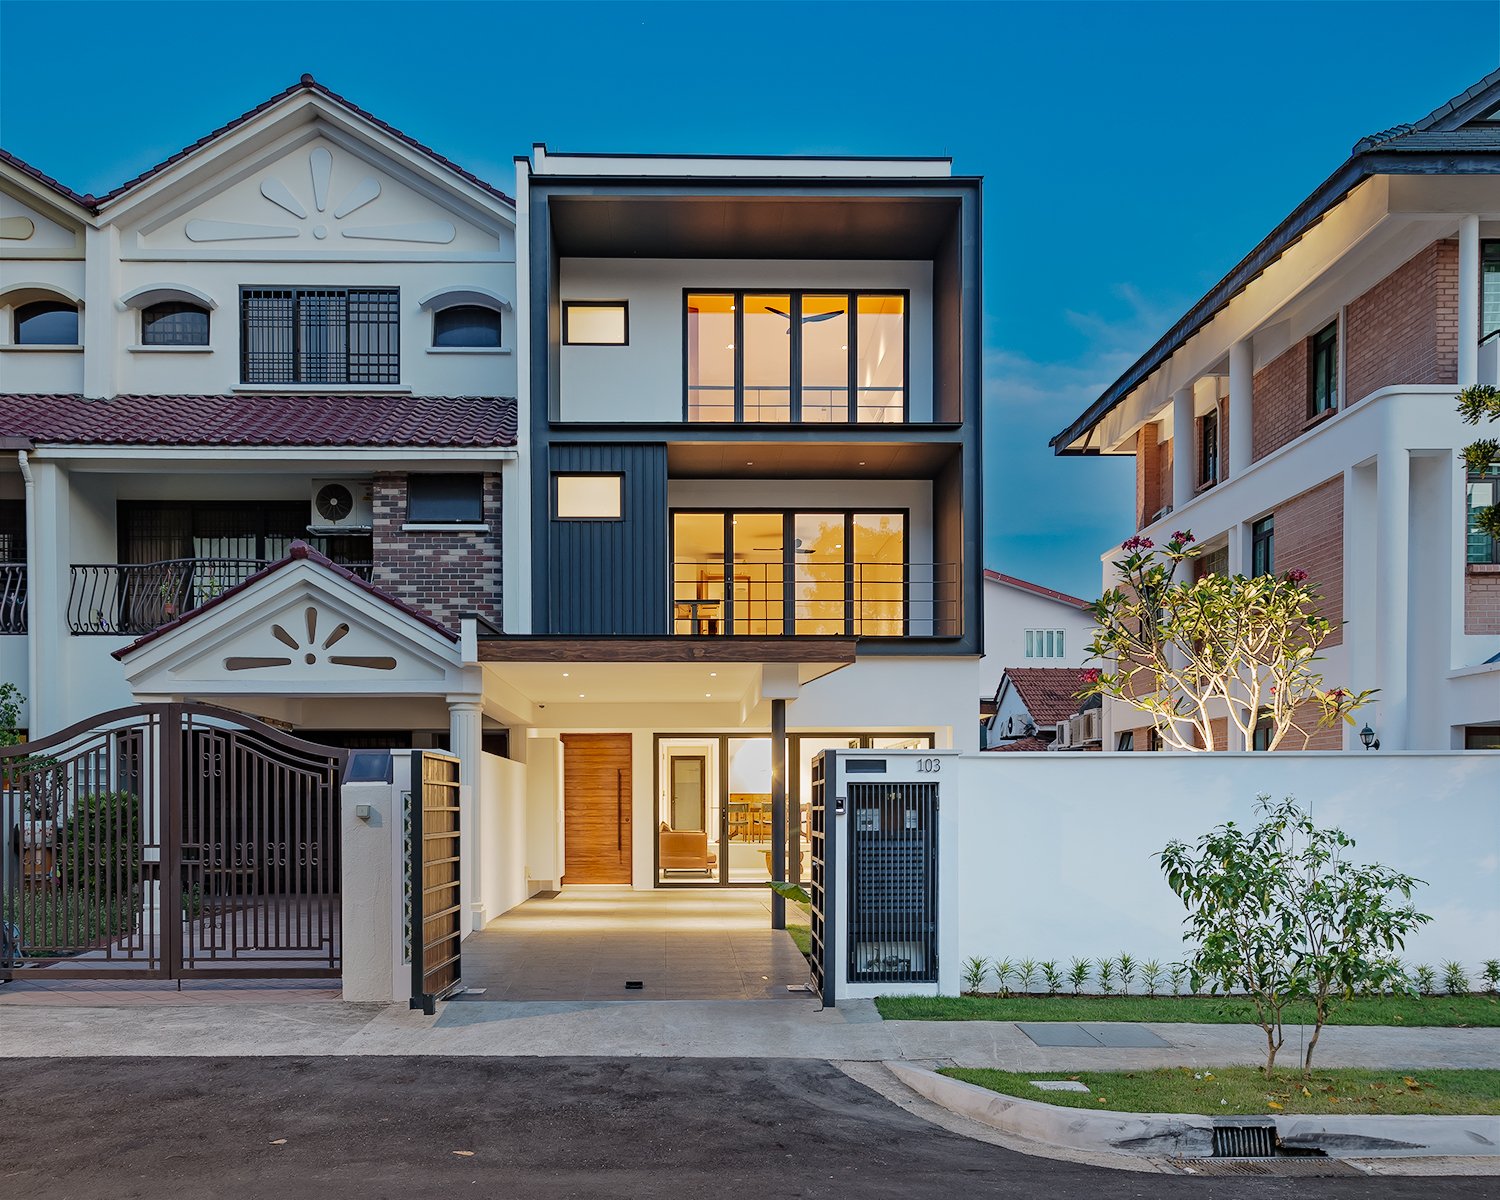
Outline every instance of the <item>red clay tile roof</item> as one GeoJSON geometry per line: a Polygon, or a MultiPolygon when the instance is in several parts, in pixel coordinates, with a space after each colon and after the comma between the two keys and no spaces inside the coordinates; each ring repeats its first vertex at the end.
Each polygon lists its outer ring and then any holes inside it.
{"type": "Polygon", "coordinates": [[[80,194],[13,154],[0,147],[0,160],[29,176],[45,187],[81,207],[92,210],[97,202],[92,195],[80,194]]]}
{"type": "Polygon", "coordinates": [[[317,81],[309,74],[303,74],[298,82],[197,140],[168,158],[115,188],[97,201],[96,205],[102,207],[209,143],[230,132],[276,104],[303,89],[321,95],[374,125],[412,149],[429,158],[505,203],[513,205],[515,201],[502,191],[462,168],[436,151],[385,122],[317,81]]]}
{"type": "Polygon", "coordinates": [[[1074,596],[989,569],[985,569],[984,574],[985,578],[1024,590],[1040,596],[1068,604],[1081,609],[1088,609],[1093,606],[1089,602],[1074,596]]]}
{"type": "Polygon", "coordinates": [[[1028,736],[991,746],[984,747],[987,752],[1029,752],[1046,751],[1050,748],[1051,742],[1040,737],[1028,736]]]}
{"type": "Polygon", "coordinates": [[[435,630],[451,641],[458,642],[461,636],[428,614],[410,605],[339,565],[304,542],[294,539],[285,557],[265,567],[166,624],[144,635],[128,645],[112,652],[112,657],[119,661],[145,645],[195,619],[239,594],[260,580],[298,561],[309,561],[341,577],[378,599],[435,630]]]}
{"type": "Polygon", "coordinates": [[[1084,668],[1007,668],[1005,674],[1015,688],[1035,724],[1041,727],[1048,727],[1067,719],[1080,711],[1080,701],[1077,696],[1084,686],[1084,668]]]}
{"type": "Polygon", "coordinates": [[[75,394],[0,394],[0,438],[26,439],[33,443],[153,445],[492,447],[514,446],[517,432],[517,402],[503,397],[432,397],[397,394],[235,394],[165,396],[121,395],[108,400],[88,400],[75,394]]]}

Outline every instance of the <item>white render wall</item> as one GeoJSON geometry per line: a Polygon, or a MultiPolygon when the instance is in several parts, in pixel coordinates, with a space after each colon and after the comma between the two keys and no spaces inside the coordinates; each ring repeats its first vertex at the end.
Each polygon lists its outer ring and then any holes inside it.
{"type": "Polygon", "coordinates": [[[984,654],[979,661],[979,695],[986,700],[992,698],[1006,669],[1012,667],[1084,667],[1090,660],[1087,648],[1093,634],[1094,624],[1091,614],[1074,606],[986,577],[983,584],[984,654]],[[1054,658],[1025,658],[1025,633],[1027,629],[1061,629],[1065,631],[1066,656],[1054,658]]]}
{"type": "Polygon", "coordinates": [[[933,327],[931,267],[930,262],[727,260],[594,259],[564,258],[560,264],[560,300],[626,300],[629,304],[629,346],[561,346],[560,416],[563,421],[682,422],[684,409],[684,290],[712,291],[753,288],[796,290],[804,288],[909,290],[909,413],[911,422],[931,421],[933,409],[933,327]]]}
{"type": "Polygon", "coordinates": [[[940,992],[957,995],[964,956],[1057,959],[1119,955],[1174,961],[1182,959],[1181,922],[1185,910],[1163,881],[1155,855],[1173,838],[1190,842],[1225,820],[1249,821],[1259,794],[1295,797],[1322,824],[1339,826],[1357,842],[1352,859],[1384,864],[1426,880],[1413,902],[1435,920],[1411,939],[1402,957],[1411,962],[1464,961],[1472,971],[1500,945],[1500,751],[1468,753],[1076,755],[944,755],[940,815],[940,992]]]}

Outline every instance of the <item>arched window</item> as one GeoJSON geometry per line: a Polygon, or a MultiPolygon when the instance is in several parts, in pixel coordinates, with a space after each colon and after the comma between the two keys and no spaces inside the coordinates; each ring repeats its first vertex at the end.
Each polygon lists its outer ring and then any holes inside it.
{"type": "Polygon", "coordinates": [[[209,312],[201,306],[187,302],[167,301],[148,306],[141,311],[141,343],[147,346],[207,346],[209,342],[209,312]]]}
{"type": "Polygon", "coordinates": [[[14,342],[18,345],[75,346],[79,344],[78,310],[75,305],[60,301],[40,300],[18,306],[14,311],[14,342]]]}
{"type": "Polygon", "coordinates": [[[502,346],[501,312],[477,305],[457,305],[434,312],[433,346],[438,347],[497,348],[502,346]]]}

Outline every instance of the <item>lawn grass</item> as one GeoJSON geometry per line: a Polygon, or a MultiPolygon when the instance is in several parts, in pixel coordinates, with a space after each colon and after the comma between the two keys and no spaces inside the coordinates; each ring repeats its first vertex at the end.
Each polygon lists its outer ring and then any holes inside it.
{"type": "Polygon", "coordinates": [[[1434,1114],[1443,1115],[1500,1114],[1500,1070],[1438,1070],[1410,1072],[1357,1069],[1315,1069],[1305,1081],[1297,1069],[1278,1070],[1269,1081],[1257,1067],[1231,1067],[1220,1069],[1171,1068],[1128,1072],[1016,1073],[987,1069],[943,1068],[941,1074],[1009,1095],[1062,1106],[1126,1112],[1156,1112],[1219,1115],[1246,1114],[1434,1114]],[[1090,1092],[1045,1092],[1031,1085],[1035,1079],[1074,1079],[1088,1085],[1090,1092]]]}
{"type": "Polygon", "coordinates": [[[786,930],[803,955],[810,958],[812,950],[811,933],[810,926],[790,923],[786,926],[786,930]]]}
{"type": "MultiPolygon", "coordinates": [[[[1122,996],[1103,997],[1062,995],[1052,996],[877,997],[875,1003],[882,1017],[890,1020],[1046,1022],[1051,1021],[1113,1021],[1163,1023],[1190,1022],[1211,1024],[1256,1022],[1252,1004],[1242,997],[1168,997],[1122,996]]],[[[1488,993],[1463,996],[1428,996],[1414,999],[1406,996],[1361,997],[1335,1005],[1328,1024],[1341,1025],[1455,1027],[1500,1027],[1500,998],[1488,993]]],[[[1311,1004],[1296,1003],[1283,1010],[1286,1024],[1312,1024],[1314,1016],[1311,1004]]]]}

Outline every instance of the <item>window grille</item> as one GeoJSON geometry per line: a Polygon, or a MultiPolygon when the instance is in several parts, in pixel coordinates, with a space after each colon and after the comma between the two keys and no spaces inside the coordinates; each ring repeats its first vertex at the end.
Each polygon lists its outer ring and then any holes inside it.
{"type": "Polygon", "coordinates": [[[400,382],[399,343],[399,289],[241,289],[243,384],[395,384],[400,382]]]}

